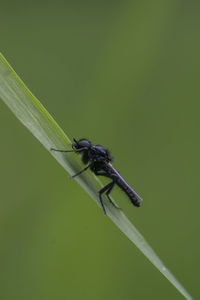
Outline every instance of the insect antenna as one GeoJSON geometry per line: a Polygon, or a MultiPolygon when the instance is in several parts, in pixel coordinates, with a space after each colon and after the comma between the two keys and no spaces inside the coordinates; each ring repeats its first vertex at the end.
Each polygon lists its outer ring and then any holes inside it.
{"type": "Polygon", "coordinates": [[[73,139],[75,143],[77,143],[79,142],[74,138],[73,139]]]}

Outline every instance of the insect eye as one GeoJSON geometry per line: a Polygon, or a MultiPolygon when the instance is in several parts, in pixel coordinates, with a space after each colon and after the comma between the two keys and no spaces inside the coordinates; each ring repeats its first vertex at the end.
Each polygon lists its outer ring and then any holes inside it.
{"type": "Polygon", "coordinates": [[[77,142],[74,138],[75,142],[74,144],[73,142],[73,144],[76,149],[85,148],[90,148],[91,147],[91,143],[87,140],[86,139],[82,139],[78,141],[77,142]]]}

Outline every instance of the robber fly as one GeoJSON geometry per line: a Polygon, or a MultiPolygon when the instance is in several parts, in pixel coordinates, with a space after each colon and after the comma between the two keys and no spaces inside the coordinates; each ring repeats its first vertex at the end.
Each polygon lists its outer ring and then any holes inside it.
{"type": "Polygon", "coordinates": [[[74,139],[74,143],[72,143],[72,150],[60,150],[51,148],[52,151],[65,152],[73,152],[81,154],[81,158],[83,163],[88,165],[76,174],[70,178],[74,178],[89,169],[97,176],[104,176],[113,180],[102,188],[99,192],[99,200],[105,215],[106,215],[106,210],[102,199],[102,195],[104,192],[111,203],[114,207],[120,209],[112,200],[109,195],[113,188],[116,183],[125,193],[126,193],[130,200],[132,204],[138,207],[140,206],[140,202],[141,198],[127,183],[121,176],[114,168],[110,162],[112,161],[109,151],[101,145],[93,145],[88,139],[82,139],[78,140],[74,139]]]}

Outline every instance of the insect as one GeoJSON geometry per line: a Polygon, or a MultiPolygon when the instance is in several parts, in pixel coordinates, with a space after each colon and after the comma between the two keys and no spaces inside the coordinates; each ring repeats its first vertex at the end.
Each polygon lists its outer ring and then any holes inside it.
{"type": "Polygon", "coordinates": [[[76,174],[70,177],[74,178],[89,169],[97,176],[104,176],[113,180],[102,188],[99,192],[99,200],[105,215],[106,215],[106,211],[101,194],[105,193],[108,199],[112,205],[116,208],[120,209],[112,200],[110,197],[110,194],[115,184],[119,186],[126,194],[129,198],[132,204],[138,207],[140,206],[140,201],[142,199],[128,184],[115,169],[110,162],[112,161],[109,151],[101,145],[93,145],[89,140],[85,139],[81,139],[79,140],[73,139],[74,141],[72,144],[72,150],[60,150],[52,148],[50,150],[54,151],[63,152],[73,152],[77,153],[81,155],[82,162],[88,165],[76,174]]]}

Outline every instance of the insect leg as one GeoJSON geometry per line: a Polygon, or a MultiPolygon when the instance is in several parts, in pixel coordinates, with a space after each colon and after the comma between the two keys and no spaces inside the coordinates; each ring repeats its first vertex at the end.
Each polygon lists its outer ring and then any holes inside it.
{"type": "Polygon", "coordinates": [[[112,184],[108,189],[106,192],[107,197],[112,205],[116,208],[118,209],[122,209],[120,207],[113,202],[109,195],[111,192],[114,186],[115,182],[114,180],[112,183],[111,181],[112,184]]]}
{"type": "Polygon", "coordinates": [[[87,148],[83,148],[71,150],[63,150],[52,148],[50,148],[50,151],[65,152],[78,152],[76,153],[81,152],[83,151],[88,149],[87,148]]]}
{"type": "Polygon", "coordinates": [[[86,171],[89,167],[92,167],[90,166],[94,163],[92,163],[90,164],[80,171],[72,176],[69,177],[72,179],[86,171]]]}
{"type": "Polygon", "coordinates": [[[74,150],[61,150],[53,148],[50,148],[50,151],[65,152],[74,152],[74,150]]]}
{"type": "Polygon", "coordinates": [[[101,205],[105,215],[106,215],[106,212],[105,207],[103,203],[102,194],[106,191],[110,189],[110,187],[113,187],[114,182],[113,181],[111,182],[102,188],[99,192],[99,197],[101,205]]]}

